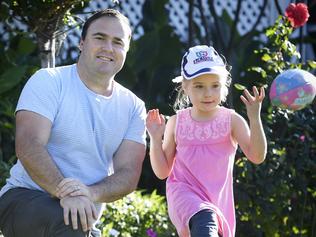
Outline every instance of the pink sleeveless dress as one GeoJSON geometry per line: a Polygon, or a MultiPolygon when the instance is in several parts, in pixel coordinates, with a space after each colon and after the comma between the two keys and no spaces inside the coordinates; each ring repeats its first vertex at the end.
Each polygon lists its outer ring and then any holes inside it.
{"type": "Polygon", "coordinates": [[[191,107],[177,112],[177,116],[176,129],[175,133],[177,146],[174,165],[171,173],[166,182],[166,189],[169,215],[171,220],[175,226],[180,237],[189,237],[189,221],[192,216],[201,210],[206,209],[211,209],[216,212],[219,225],[219,231],[223,237],[233,237],[235,234],[235,212],[233,192],[233,168],[237,145],[232,139],[231,134],[231,115],[235,111],[224,107],[220,107],[218,111],[210,121],[199,122],[192,119],[191,114],[191,107]]]}

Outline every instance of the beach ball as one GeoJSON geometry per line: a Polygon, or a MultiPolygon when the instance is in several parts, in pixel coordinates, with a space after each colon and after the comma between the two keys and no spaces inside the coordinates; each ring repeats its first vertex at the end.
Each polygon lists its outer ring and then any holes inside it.
{"type": "Polygon", "coordinates": [[[316,77],[312,74],[304,70],[298,69],[290,69],[284,71],[277,76],[272,82],[270,90],[269,95],[272,105],[276,106],[283,109],[298,110],[303,109],[306,105],[310,104],[314,100],[316,92],[316,77]]]}

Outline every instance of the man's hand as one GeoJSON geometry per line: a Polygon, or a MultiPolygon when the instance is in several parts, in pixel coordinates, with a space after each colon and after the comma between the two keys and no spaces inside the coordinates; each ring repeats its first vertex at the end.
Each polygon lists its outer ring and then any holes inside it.
{"type": "Polygon", "coordinates": [[[93,223],[96,221],[97,217],[97,212],[94,205],[92,201],[90,201],[88,197],[84,196],[78,196],[74,197],[66,196],[60,200],[60,203],[63,209],[64,217],[64,221],[66,225],[69,225],[69,220],[71,220],[72,226],[74,230],[78,229],[78,215],[80,220],[80,221],[83,231],[85,232],[92,228],[93,227],[93,223]]]}
{"type": "Polygon", "coordinates": [[[56,189],[56,196],[61,199],[67,196],[73,197],[76,196],[85,196],[89,198],[92,202],[92,196],[90,192],[89,187],[85,185],[80,181],[72,178],[64,178],[58,185],[56,189]]]}

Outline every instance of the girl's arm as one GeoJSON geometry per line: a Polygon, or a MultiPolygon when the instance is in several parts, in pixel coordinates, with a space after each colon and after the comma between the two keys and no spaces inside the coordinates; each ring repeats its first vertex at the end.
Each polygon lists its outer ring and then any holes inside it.
{"type": "Polygon", "coordinates": [[[267,143],[261,120],[260,116],[261,106],[263,100],[265,96],[264,90],[262,87],[260,90],[260,95],[256,87],[253,87],[253,92],[254,96],[251,95],[248,90],[244,91],[245,96],[241,96],[241,99],[246,106],[250,127],[248,125],[244,118],[238,114],[234,114],[232,118],[232,133],[233,137],[238,143],[243,152],[250,161],[256,164],[259,164],[263,162],[266,156],[267,150],[267,143]]]}
{"type": "Polygon", "coordinates": [[[160,179],[164,179],[168,177],[171,171],[173,165],[176,146],[175,141],[175,136],[174,136],[176,116],[172,116],[165,126],[165,120],[163,115],[159,114],[159,110],[155,109],[156,110],[149,110],[146,121],[146,127],[150,137],[150,159],[153,170],[156,176],[160,179]]]}

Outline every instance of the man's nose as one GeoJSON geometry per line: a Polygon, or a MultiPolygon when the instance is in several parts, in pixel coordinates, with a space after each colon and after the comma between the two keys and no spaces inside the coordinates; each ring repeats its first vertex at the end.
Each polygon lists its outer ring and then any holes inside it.
{"type": "Polygon", "coordinates": [[[102,49],[108,51],[112,51],[113,50],[112,43],[110,40],[104,40],[104,41],[102,45],[102,49]]]}

